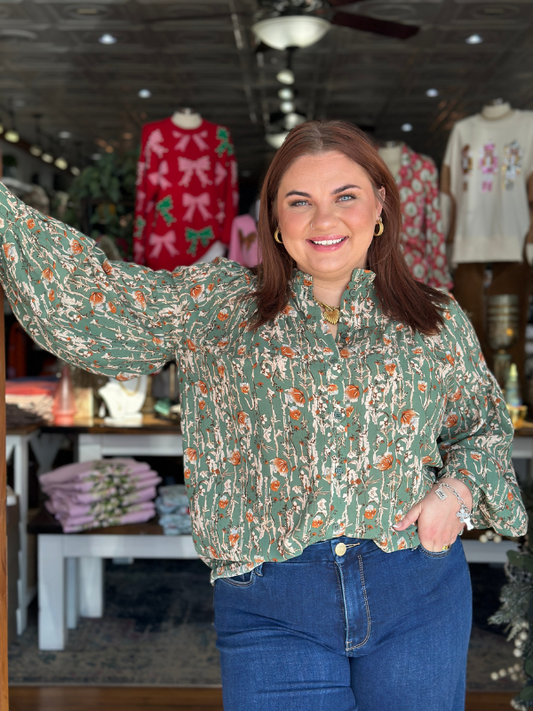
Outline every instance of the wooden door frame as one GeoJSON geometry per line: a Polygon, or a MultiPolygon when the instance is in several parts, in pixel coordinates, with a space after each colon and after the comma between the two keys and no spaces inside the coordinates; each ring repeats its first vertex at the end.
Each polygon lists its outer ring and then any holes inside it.
{"type": "Polygon", "coordinates": [[[5,371],[6,365],[4,331],[4,298],[3,291],[0,287],[0,711],[8,711],[9,702],[8,697],[8,640],[7,557],[6,512],[6,496],[7,492],[6,471],[6,423],[5,400],[5,371]]]}

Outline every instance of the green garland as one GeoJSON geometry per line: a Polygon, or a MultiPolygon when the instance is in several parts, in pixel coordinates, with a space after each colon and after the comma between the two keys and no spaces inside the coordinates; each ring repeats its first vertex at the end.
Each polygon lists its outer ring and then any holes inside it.
{"type": "Polygon", "coordinates": [[[508,560],[505,566],[508,583],[503,586],[500,597],[501,605],[499,609],[488,621],[493,624],[505,625],[509,640],[514,640],[515,646],[515,655],[520,656],[523,663],[523,672],[526,679],[525,684],[520,692],[511,702],[511,706],[518,711],[527,711],[533,707],[533,552],[529,544],[533,541],[533,489],[530,485],[522,490],[524,500],[529,516],[529,525],[528,532],[518,552],[512,551],[507,552],[508,560]]]}

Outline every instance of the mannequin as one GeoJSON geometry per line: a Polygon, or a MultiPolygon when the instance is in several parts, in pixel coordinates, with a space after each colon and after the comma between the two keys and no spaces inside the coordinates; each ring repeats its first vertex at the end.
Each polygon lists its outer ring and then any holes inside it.
{"type": "Polygon", "coordinates": [[[192,108],[188,107],[181,107],[171,116],[171,121],[178,127],[187,130],[192,130],[200,127],[203,120],[201,115],[192,108]]]}
{"type": "Polygon", "coordinates": [[[384,161],[395,179],[398,175],[401,167],[402,144],[395,141],[388,141],[378,148],[378,152],[380,156],[384,161]]]}
{"type": "Polygon", "coordinates": [[[517,294],[520,302],[519,340],[510,350],[513,361],[517,364],[523,392],[525,396],[525,331],[528,315],[530,269],[524,255],[533,255],[533,112],[516,110],[504,99],[498,98],[483,106],[480,113],[460,121],[452,128],[441,174],[441,191],[447,197],[441,201],[446,210],[445,222],[450,259],[456,268],[454,295],[468,314],[479,338],[483,352],[490,368],[492,364],[492,353],[486,337],[485,299],[496,294],[517,294]],[[487,273],[491,278],[490,284],[486,285],[487,273]]]}
{"type": "Polygon", "coordinates": [[[495,99],[489,104],[482,107],[481,115],[488,120],[499,120],[511,114],[513,110],[510,104],[502,99],[495,99]]]}
{"type": "Polygon", "coordinates": [[[190,107],[180,107],[171,117],[144,126],[141,141],[141,152],[138,164],[134,238],[134,260],[155,270],[164,269],[170,271],[179,266],[188,266],[198,262],[212,261],[216,257],[225,255],[239,198],[237,181],[238,171],[234,155],[234,149],[228,129],[205,120],[196,110],[190,107]]]}
{"type": "Polygon", "coordinates": [[[405,259],[410,271],[416,279],[436,288],[449,290],[452,285],[446,262],[445,243],[441,227],[441,220],[438,191],[438,175],[436,166],[433,160],[427,156],[416,153],[403,142],[388,141],[376,148],[394,177],[399,190],[402,215],[402,227],[400,239],[405,259]]]}

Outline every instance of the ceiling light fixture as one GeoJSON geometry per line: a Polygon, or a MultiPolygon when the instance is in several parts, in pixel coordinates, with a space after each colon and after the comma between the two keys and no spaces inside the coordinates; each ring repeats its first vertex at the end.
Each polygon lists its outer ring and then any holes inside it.
{"type": "Polygon", "coordinates": [[[62,157],[60,157],[56,159],[54,163],[56,167],[62,170],[66,170],[68,168],[68,164],[66,160],[62,157]]]}
{"type": "Polygon", "coordinates": [[[294,91],[291,89],[287,87],[288,88],[283,88],[278,91],[278,97],[283,100],[288,101],[294,99],[294,91]]]}
{"type": "Polygon", "coordinates": [[[138,96],[141,98],[146,99],[151,97],[152,95],[151,91],[147,89],[142,89],[138,92],[138,96]]]}
{"type": "Polygon", "coordinates": [[[477,34],[473,34],[465,39],[465,42],[469,44],[474,45],[479,44],[483,42],[483,38],[479,35],[477,34]]]}
{"type": "Polygon", "coordinates": [[[11,129],[5,132],[4,136],[5,140],[10,142],[12,143],[16,143],[20,140],[20,136],[16,130],[11,129]]]}
{"type": "Polygon", "coordinates": [[[282,101],[280,104],[280,108],[283,113],[288,114],[294,112],[295,108],[294,102],[290,101],[282,101]]]}
{"type": "Polygon", "coordinates": [[[76,166],[72,166],[70,169],[71,173],[75,176],[79,176],[81,172],[79,168],[76,166]]]}
{"type": "Polygon", "coordinates": [[[69,139],[72,137],[72,133],[68,131],[60,131],[58,135],[60,139],[69,139]]]}
{"type": "Polygon", "coordinates": [[[267,133],[265,136],[267,143],[272,147],[276,149],[276,150],[280,148],[289,132],[284,130],[283,132],[271,133],[267,133]]]}
{"type": "Polygon", "coordinates": [[[293,71],[290,69],[284,69],[277,73],[276,77],[279,82],[288,85],[292,85],[295,81],[295,77],[293,71]]]}
{"type": "Polygon", "coordinates": [[[43,151],[40,147],[36,145],[31,145],[33,146],[30,146],[29,150],[32,155],[36,157],[40,157],[42,155],[43,151]]]}
{"type": "Polygon", "coordinates": [[[281,51],[291,47],[305,48],[312,45],[319,41],[328,31],[331,27],[331,23],[321,18],[307,15],[283,15],[278,17],[269,18],[256,23],[252,26],[252,30],[259,40],[270,47],[281,51]]]}
{"type": "Polygon", "coordinates": [[[439,95],[439,91],[438,90],[434,88],[431,88],[426,91],[426,96],[430,97],[431,98],[437,97],[439,95]]]}
{"type": "Polygon", "coordinates": [[[413,128],[412,124],[408,123],[404,123],[401,127],[401,130],[405,132],[409,132],[413,130],[413,128]]]}
{"type": "Polygon", "coordinates": [[[44,162],[49,164],[53,163],[54,159],[53,156],[47,153],[43,153],[41,156],[41,158],[44,162]]]}
{"type": "Polygon", "coordinates": [[[117,42],[117,38],[110,34],[107,33],[102,35],[99,39],[99,43],[106,45],[112,45],[116,43],[117,42]]]}
{"type": "Polygon", "coordinates": [[[289,130],[300,124],[305,122],[308,119],[304,116],[295,112],[287,114],[283,122],[285,128],[289,130]]]}

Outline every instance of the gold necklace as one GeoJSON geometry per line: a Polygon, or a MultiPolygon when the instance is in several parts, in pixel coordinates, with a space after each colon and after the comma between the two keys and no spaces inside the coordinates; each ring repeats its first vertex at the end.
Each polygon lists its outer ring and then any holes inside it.
{"type": "Polygon", "coordinates": [[[118,381],[121,390],[127,395],[131,397],[135,396],[139,391],[141,383],[141,377],[138,377],[138,381],[134,390],[133,391],[125,387],[122,382],[118,381]]]}
{"type": "Polygon", "coordinates": [[[325,320],[329,323],[333,325],[337,324],[340,318],[340,308],[331,306],[324,303],[313,297],[316,302],[323,308],[323,316],[325,320]]]}

